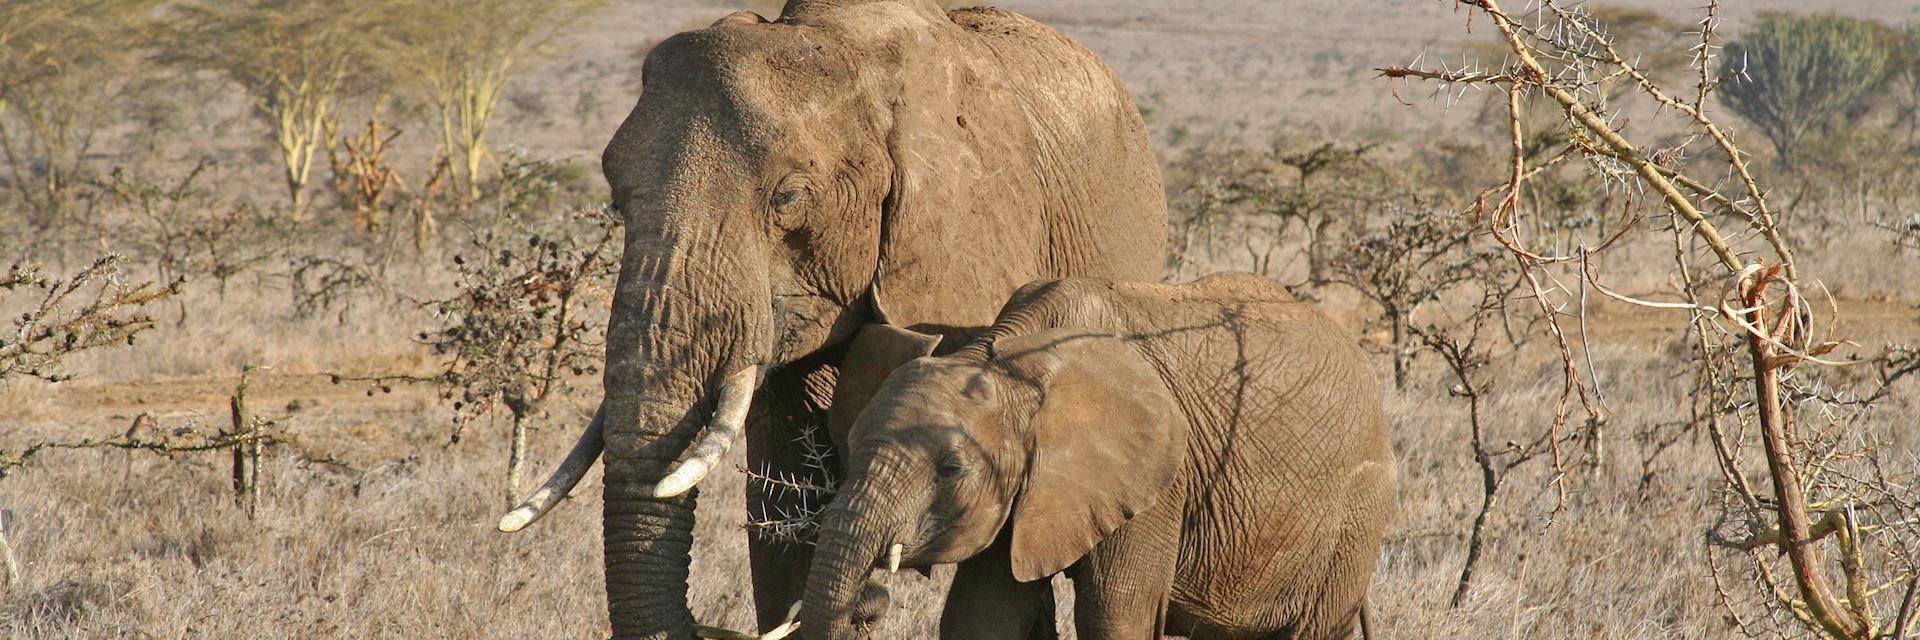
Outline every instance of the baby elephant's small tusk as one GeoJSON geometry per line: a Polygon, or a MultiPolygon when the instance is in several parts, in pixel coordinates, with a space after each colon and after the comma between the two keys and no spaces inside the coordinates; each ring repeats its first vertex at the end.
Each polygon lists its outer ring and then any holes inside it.
{"type": "Polygon", "coordinates": [[[903,543],[895,543],[889,547],[888,552],[887,561],[889,574],[897,573],[900,566],[903,549],[903,543]]]}

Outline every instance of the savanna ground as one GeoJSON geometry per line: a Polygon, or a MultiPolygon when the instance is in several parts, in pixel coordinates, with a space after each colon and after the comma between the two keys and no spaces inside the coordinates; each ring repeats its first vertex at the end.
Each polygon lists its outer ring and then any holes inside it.
{"type": "MultiPolygon", "coordinates": [[[[446,359],[419,339],[446,322],[422,301],[448,299],[461,285],[453,258],[473,258],[530,234],[581,239],[594,229],[566,215],[599,197],[598,152],[635,98],[640,46],[736,9],[728,3],[647,1],[614,5],[574,27],[560,49],[510,85],[491,138],[553,163],[522,164],[523,179],[495,179],[485,206],[447,217],[421,249],[402,220],[368,232],[338,212],[247,235],[222,283],[190,258],[168,264],[162,224],[127,205],[96,204],[78,222],[30,230],[9,212],[0,257],[47,262],[51,273],[71,272],[105,249],[128,253],[130,280],[190,275],[185,292],[150,309],[158,324],[133,346],[93,351],[65,363],[70,382],[10,379],[0,384],[0,453],[36,442],[121,434],[146,413],[156,432],[187,439],[223,428],[242,365],[257,365],[247,399],[284,437],[261,461],[262,495],[254,518],[234,506],[226,452],[170,454],[103,450],[45,452],[0,480],[0,503],[21,579],[0,591],[0,634],[9,637],[597,637],[607,631],[600,574],[598,472],[546,519],[516,536],[496,533],[508,444],[505,412],[483,415],[455,442],[452,404],[430,385],[330,378],[436,373],[446,359]],[[352,269],[301,271],[326,259],[352,269]]],[[[1404,482],[1370,597],[1382,637],[1717,638],[1741,635],[1730,618],[1763,618],[1751,587],[1717,584],[1709,563],[1742,563],[1705,542],[1725,495],[1711,442],[1691,422],[1686,315],[1594,298],[1573,332],[1605,397],[1605,437],[1569,446],[1565,477],[1536,461],[1508,478],[1471,593],[1450,607],[1482,487],[1468,444],[1467,404],[1437,356],[1413,357],[1404,387],[1385,392],[1404,482]]],[[[1096,2],[1006,2],[1066,32],[1103,56],[1137,96],[1164,162],[1181,238],[1195,235],[1196,188],[1236,150],[1367,143],[1407,181],[1478,189],[1504,180],[1496,153],[1505,130],[1483,116],[1484,95],[1449,101],[1376,78],[1374,68],[1428,58],[1486,55],[1484,23],[1469,35],[1451,4],[1432,0],[1096,2]]],[[[1788,213],[1803,269],[1834,290],[1842,336],[1859,343],[1858,353],[1920,337],[1920,254],[1874,223],[1906,219],[1919,192],[1865,194],[1762,165],[1784,190],[1800,189],[1788,213]]],[[[213,81],[176,85],[165,117],[109,127],[95,161],[168,184],[203,159],[216,160],[192,206],[277,205],[283,196],[247,102],[213,81]]],[[[749,624],[742,473],[719,472],[702,487],[691,600],[701,622],[744,630],[749,624]]],[[[1489,441],[1525,440],[1538,432],[1562,394],[1561,361],[1541,349],[1498,350],[1486,369],[1489,441]]],[[[1185,245],[1169,276],[1183,280],[1212,270],[1260,269],[1290,284],[1310,277],[1305,241],[1296,228],[1252,223],[1185,245]]],[[[1898,478],[1915,474],[1920,394],[1909,380],[1854,427],[1898,478]]],[[[531,423],[529,473],[545,474],[591,414],[598,376],[583,370],[531,423]]],[[[887,637],[931,637],[944,571],[892,577],[894,610],[881,631],[887,637]]],[[[1636,294],[1666,287],[1671,259],[1656,236],[1620,247],[1604,266],[1609,287],[1636,294]]],[[[1376,369],[1391,379],[1390,333],[1373,305],[1344,287],[1305,289],[1377,349],[1376,369]]],[[[1729,34],[1764,9],[1831,10],[1896,22],[1920,18],[1920,6],[1898,0],[1803,3],[1767,0],[1728,3],[1729,34]]],[[[417,187],[432,147],[426,127],[406,125],[395,163],[417,187]]],[[[1840,385],[1872,378],[1867,367],[1806,371],[1840,385]]],[[[1603,4],[1650,8],[1684,22],[1690,8],[1627,2],[1603,4]]],[[[1439,318],[1464,304],[1450,298],[1423,312],[1439,318]]],[[[1540,328],[1514,319],[1522,338],[1540,328]]]]}

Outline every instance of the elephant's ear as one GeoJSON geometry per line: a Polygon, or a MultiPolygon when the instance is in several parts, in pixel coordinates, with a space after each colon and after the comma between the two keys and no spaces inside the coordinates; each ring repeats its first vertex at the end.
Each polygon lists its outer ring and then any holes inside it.
{"type": "Polygon", "coordinates": [[[1003,364],[1014,385],[1033,384],[1040,401],[1031,424],[1031,460],[1024,486],[1012,510],[1011,560],[1014,577],[1025,582],[1055,574],[1079,559],[1132,516],[1152,507],[1159,496],[1173,484],[1186,453],[1187,422],[1159,372],[1131,345],[1110,335],[1079,329],[1053,330],[995,341],[994,360],[1003,364]]]}
{"type": "Polygon", "coordinates": [[[873,281],[896,326],[980,327],[992,324],[997,311],[1016,287],[1047,271],[1038,261],[1047,254],[1047,224],[1040,212],[1051,204],[1029,190],[1028,179],[1014,174],[1034,170],[1042,160],[1034,156],[1027,113],[994,71],[979,69],[981,54],[963,48],[962,40],[971,37],[943,19],[944,29],[933,25],[903,35],[895,70],[886,76],[899,83],[890,99],[891,125],[884,146],[892,169],[889,190],[883,202],[879,256],[873,281]]]}
{"type": "Polygon", "coordinates": [[[930,355],[941,341],[941,336],[928,335],[884,324],[869,324],[862,328],[851,344],[842,362],[828,414],[829,435],[837,450],[846,451],[848,431],[859,414],[893,370],[917,358],[930,355]]]}

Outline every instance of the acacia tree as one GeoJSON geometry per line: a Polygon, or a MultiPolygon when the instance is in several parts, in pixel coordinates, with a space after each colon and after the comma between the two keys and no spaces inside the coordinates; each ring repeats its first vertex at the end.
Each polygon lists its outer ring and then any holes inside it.
{"type": "Polygon", "coordinates": [[[81,182],[85,160],[99,130],[113,118],[115,102],[142,85],[142,52],[150,32],[150,12],[156,0],[75,0],[68,2],[8,2],[0,6],[0,149],[9,164],[12,185],[40,215],[42,224],[58,218],[71,200],[73,187],[81,182]]]}
{"type": "Polygon", "coordinates": [[[1904,120],[1909,140],[1920,130],[1920,19],[1905,23],[1899,39],[1900,45],[1896,51],[1894,61],[1890,63],[1889,77],[1897,80],[1902,91],[1899,121],[1904,120]]]}
{"type": "MultiPolygon", "coordinates": [[[[1176,169],[1211,177],[1192,187],[1198,197],[1193,217],[1181,224],[1181,253],[1191,252],[1196,240],[1211,242],[1215,236],[1233,231],[1227,228],[1238,219],[1239,224],[1270,224],[1276,235],[1297,222],[1306,237],[1309,284],[1324,284],[1329,280],[1329,245],[1341,229],[1358,226],[1369,209],[1382,206],[1398,198],[1417,197],[1406,181],[1369,157],[1375,144],[1347,145],[1329,142],[1302,150],[1283,145],[1259,152],[1198,153],[1186,159],[1176,169]]],[[[1267,272],[1275,246],[1270,245],[1263,251],[1248,250],[1255,257],[1255,271],[1267,272]]]]}
{"type": "Polygon", "coordinates": [[[1791,160],[1796,147],[1809,134],[1828,125],[1877,91],[1886,75],[1890,52],[1878,22],[1829,14],[1805,16],[1777,13],[1762,13],[1754,25],[1729,44],[1721,57],[1720,74],[1733,78],[1717,91],[1727,106],[1759,128],[1771,140],[1780,158],[1791,160]]]}
{"type": "Polygon", "coordinates": [[[271,127],[283,167],[285,183],[295,215],[304,212],[308,200],[305,194],[317,148],[324,142],[324,130],[335,117],[343,85],[369,51],[373,4],[353,0],[327,4],[293,0],[203,0],[179,6],[171,59],[220,73],[241,86],[253,101],[255,113],[271,127]]]}
{"type": "Polygon", "coordinates": [[[394,18],[388,22],[392,61],[402,84],[407,84],[428,107],[441,138],[442,152],[452,161],[469,201],[478,198],[478,182],[490,154],[485,137],[507,84],[528,59],[550,52],[556,40],[571,26],[604,4],[604,0],[406,0],[390,4],[394,18]]]}

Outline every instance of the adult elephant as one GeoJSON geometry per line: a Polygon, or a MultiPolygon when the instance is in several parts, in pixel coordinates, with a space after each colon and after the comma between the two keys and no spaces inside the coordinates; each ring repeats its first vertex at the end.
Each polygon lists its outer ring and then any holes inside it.
{"type": "MultiPolygon", "coordinates": [[[[793,440],[823,425],[840,359],[852,334],[884,308],[891,323],[933,332],[958,332],[990,323],[998,306],[1017,286],[1036,278],[1079,274],[1157,280],[1163,261],[1166,215],[1161,183],[1137,110],[1118,80],[1092,53],[1035,21],[994,9],[941,10],[929,0],[790,0],[776,23],[746,11],[664,41],[644,61],[642,98],[603,153],[604,171],[628,233],[608,337],[603,402],[583,437],[547,484],[500,522],[508,532],[525,526],[567,493],[605,448],[603,527],[608,606],[616,638],[686,638],[692,623],[686,600],[696,492],[691,490],[744,426],[750,464],[777,474],[812,474],[793,440]]],[[[802,594],[811,547],[750,540],[760,628],[774,624],[802,594]]],[[[774,498],[749,495],[749,505],[774,498]]]]}

